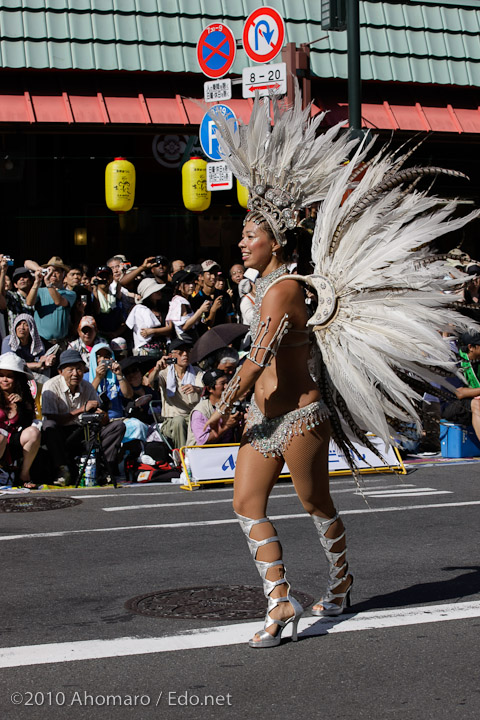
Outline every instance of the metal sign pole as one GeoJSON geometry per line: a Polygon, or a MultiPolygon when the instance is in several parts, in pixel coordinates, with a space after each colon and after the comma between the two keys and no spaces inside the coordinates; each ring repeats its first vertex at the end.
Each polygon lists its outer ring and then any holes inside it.
{"type": "Polygon", "coordinates": [[[346,0],[347,36],[348,68],[348,94],[349,122],[350,128],[357,129],[361,129],[361,81],[360,58],[359,6],[358,0],[346,0]]]}

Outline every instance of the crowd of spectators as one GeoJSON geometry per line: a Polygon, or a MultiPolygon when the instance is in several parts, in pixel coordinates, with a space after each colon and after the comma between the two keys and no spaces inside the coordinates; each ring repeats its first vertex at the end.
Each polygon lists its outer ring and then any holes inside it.
{"type": "Polygon", "coordinates": [[[213,400],[235,370],[242,354],[228,342],[216,342],[192,364],[190,358],[196,342],[211,329],[238,323],[238,347],[248,332],[248,314],[241,309],[244,297],[253,298],[254,282],[245,278],[243,265],[234,264],[227,275],[216,261],[208,259],[192,266],[179,259],[170,261],[162,255],[149,257],[135,267],[122,255],[113,256],[90,272],[86,265],[65,262],[55,255],[42,264],[28,258],[16,266],[10,258],[0,254],[0,334],[2,343],[0,361],[0,483],[12,482],[31,488],[44,484],[76,484],[80,459],[85,451],[86,435],[82,419],[92,413],[101,416],[101,429],[98,435],[111,478],[118,475],[123,446],[133,438],[146,440],[151,426],[161,427],[161,435],[172,448],[201,443],[238,439],[243,413],[219,433],[198,432],[198,417],[205,425],[213,400]],[[194,410],[197,432],[192,435],[190,419],[194,410]]]}
{"type": "MultiPolygon", "coordinates": [[[[85,431],[80,418],[89,412],[101,416],[100,440],[111,478],[118,475],[123,446],[133,438],[146,440],[153,425],[161,418],[161,435],[172,448],[238,440],[244,416],[241,408],[215,433],[206,424],[222,391],[248,347],[248,332],[255,299],[255,272],[235,263],[226,273],[214,259],[188,265],[181,259],[170,261],[162,255],[148,257],[139,266],[132,266],[124,255],[115,255],[91,272],[85,264],[66,264],[60,256],[53,256],[42,265],[28,258],[19,265],[0,253],[0,332],[2,343],[0,361],[0,482],[12,481],[30,488],[46,483],[69,484],[77,482],[78,460],[85,448],[85,431]],[[236,323],[239,331],[223,335],[237,340],[222,340],[222,331],[236,323]],[[217,328],[213,341],[204,334],[217,328]],[[158,416],[151,408],[159,408],[158,416]]],[[[446,409],[450,418],[468,421],[471,399],[480,395],[480,377],[476,382],[477,364],[480,357],[480,336],[474,333],[458,345],[459,358],[463,365],[469,364],[470,389],[457,388],[457,403],[446,409]]],[[[450,263],[473,275],[464,293],[464,312],[477,321],[480,314],[480,266],[456,249],[450,253],[450,263]]]]}

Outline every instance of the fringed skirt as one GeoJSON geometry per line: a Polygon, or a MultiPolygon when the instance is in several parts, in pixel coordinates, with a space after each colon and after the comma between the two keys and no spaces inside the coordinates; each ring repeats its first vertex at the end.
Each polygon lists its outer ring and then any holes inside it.
{"type": "Polygon", "coordinates": [[[266,457],[281,457],[286,449],[293,436],[303,434],[304,429],[308,431],[313,429],[329,417],[328,409],[323,401],[316,401],[304,407],[289,412],[283,415],[273,418],[268,418],[261,412],[253,397],[246,417],[245,434],[247,439],[254,449],[260,452],[266,457]]]}

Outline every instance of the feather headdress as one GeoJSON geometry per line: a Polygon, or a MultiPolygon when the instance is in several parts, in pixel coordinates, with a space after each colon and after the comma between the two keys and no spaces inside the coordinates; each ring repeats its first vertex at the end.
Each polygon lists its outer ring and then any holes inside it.
{"type": "Polygon", "coordinates": [[[242,185],[248,188],[250,213],[246,219],[260,222],[265,219],[269,224],[277,241],[283,246],[286,242],[285,231],[298,225],[298,214],[301,209],[323,200],[333,179],[340,170],[358,142],[339,132],[346,123],[340,123],[317,137],[317,131],[326,113],[319,113],[314,119],[310,119],[310,105],[303,110],[300,90],[296,81],[294,103],[290,106],[274,96],[263,98],[256,97],[248,125],[222,115],[213,113],[220,150],[224,160],[242,185]],[[270,100],[273,108],[273,126],[270,114],[270,100]]]}

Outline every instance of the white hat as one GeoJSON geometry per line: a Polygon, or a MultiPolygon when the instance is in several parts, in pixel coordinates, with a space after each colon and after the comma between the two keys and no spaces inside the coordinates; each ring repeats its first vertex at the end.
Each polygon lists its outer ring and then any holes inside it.
{"type": "Polygon", "coordinates": [[[25,363],[23,359],[19,357],[16,353],[8,352],[0,355],[0,370],[8,370],[24,374],[29,378],[33,377],[32,373],[25,367],[25,363]]]}
{"type": "Polygon", "coordinates": [[[127,350],[127,343],[124,337],[117,337],[112,339],[110,343],[112,350],[116,351],[120,351],[127,350]]]}
{"type": "Polygon", "coordinates": [[[141,296],[141,301],[147,298],[152,294],[161,290],[165,287],[165,284],[161,284],[156,282],[153,278],[147,278],[142,280],[139,284],[137,289],[137,293],[141,296]]]}

